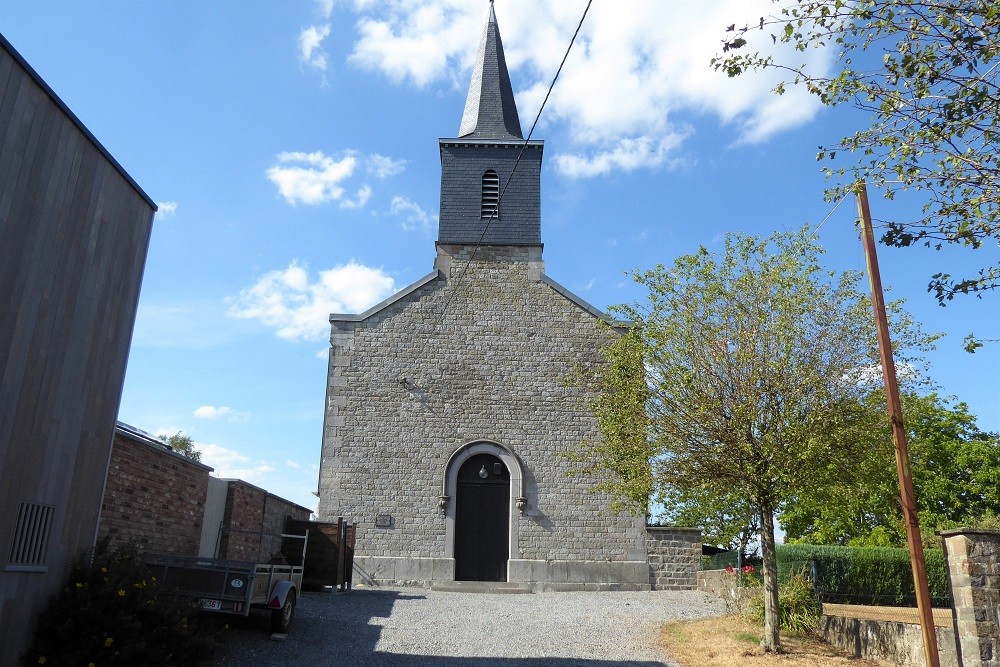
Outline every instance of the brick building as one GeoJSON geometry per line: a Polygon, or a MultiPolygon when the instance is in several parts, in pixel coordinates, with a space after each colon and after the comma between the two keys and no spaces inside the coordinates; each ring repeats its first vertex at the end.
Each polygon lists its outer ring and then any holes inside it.
{"type": "Polygon", "coordinates": [[[213,484],[224,484],[226,488],[221,525],[233,531],[219,535],[218,530],[219,523],[212,524],[206,516],[206,539],[203,543],[203,555],[242,560],[265,562],[282,550],[282,541],[275,536],[284,531],[286,519],[290,518],[305,521],[311,517],[311,510],[275,495],[245,481],[236,479],[224,479],[218,480],[213,478],[209,481],[213,484]],[[215,543],[217,539],[216,554],[206,548],[215,543]]]}
{"type": "Polygon", "coordinates": [[[564,455],[586,440],[601,437],[585,391],[564,382],[571,370],[601,363],[600,347],[618,333],[606,316],[546,275],[542,258],[540,188],[543,142],[523,139],[492,3],[458,136],[439,140],[442,170],[439,234],[433,272],[361,315],[333,315],[319,492],[319,519],[326,522],[340,515],[357,522],[356,576],[376,582],[435,584],[464,580],[516,582],[535,589],[594,587],[649,589],[651,580],[644,520],[607,510],[608,497],[595,491],[592,479],[569,475],[573,465],[564,455]]]}
{"type": "Polygon", "coordinates": [[[310,510],[242,480],[211,477],[212,468],[171,450],[166,444],[140,429],[117,422],[98,528],[99,539],[109,535],[113,544],[136,540],[143,551],[188,556],[217,557],[265,562],[281,549],[281,539],[273,536],[284,532],[286,519],[309,520],[310,510]]]}
{"type": "Polygon", "coordinates": [[[164,443],[129,425],[117,422],[101,511],[98,538],[109,536],[114,544],[135,540],[147,551],[180,555],[199,555],[210,468],[173,451],[164,443]]]}

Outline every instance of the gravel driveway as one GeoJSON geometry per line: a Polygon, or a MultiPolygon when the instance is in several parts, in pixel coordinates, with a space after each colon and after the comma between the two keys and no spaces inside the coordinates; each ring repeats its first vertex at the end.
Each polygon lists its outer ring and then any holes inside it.
{"type": "Polygon", "coordinates": [[[293,628],[285,642],[271,642],[265,615],[237,626],[215,664],[219,667],[315,666],[482,667],[659,667],[672,664],[657,646],[658,625],[667,620],[699,618],[723,613],[721,600],[698,592],[571,592],[524,594],[493,594],[440,592],[421,589],[358,588],[348,593],[306,594],[300,599],[293,628]]]}

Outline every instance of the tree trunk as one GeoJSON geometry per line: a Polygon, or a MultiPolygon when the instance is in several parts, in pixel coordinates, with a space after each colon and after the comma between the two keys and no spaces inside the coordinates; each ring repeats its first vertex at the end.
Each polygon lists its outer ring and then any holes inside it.
{"type": "Polygon", "coordinates": [[[760,534],[763,565],[764,599],[764,628],[761,646],[766,652],[781,653],[778,579],[775,544],[773,509],[762,507],[760,512],[761,526],[760,534]]]}

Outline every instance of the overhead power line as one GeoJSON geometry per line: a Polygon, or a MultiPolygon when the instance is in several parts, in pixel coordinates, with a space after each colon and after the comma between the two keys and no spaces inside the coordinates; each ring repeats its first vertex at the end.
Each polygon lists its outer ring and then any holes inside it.
{"type": "Polygon", "coordinates": [[[502,188],[496,205],[493,209],[472,252],[455,281],[455,285],[449,298],[444,307],[443,314],[447,313],[457,293],[463,279],[470,265],[474,261],[492,222],[496,219],[504,196],[535,130],[545,107],[583,25],[593,0],[589,0],[556,72],[550,84],[529,131],[528,135],[524,140],[514,165],[502,188]]]}

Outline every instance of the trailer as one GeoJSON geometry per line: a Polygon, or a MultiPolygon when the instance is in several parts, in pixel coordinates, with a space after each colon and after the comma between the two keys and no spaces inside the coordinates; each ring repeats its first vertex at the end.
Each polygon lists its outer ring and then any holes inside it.
{"type": "MultiPolygon", "coordinates": [[[[291,625],[298,596],[301,590],[304,566],[206,557],[194,557],[146,553],[143,558],[146,569],[164,590],[194,601],[198,608],[206,612],[248,616],[251,608],[265,608],[271,612],[271,632],[286,633],[291,625]]],[[[303,535],[285,533],[275,536],[290,540],[302,540],[302,554],[298,562],[303,563],[308,541],[308,532],[303,535]]]]}

